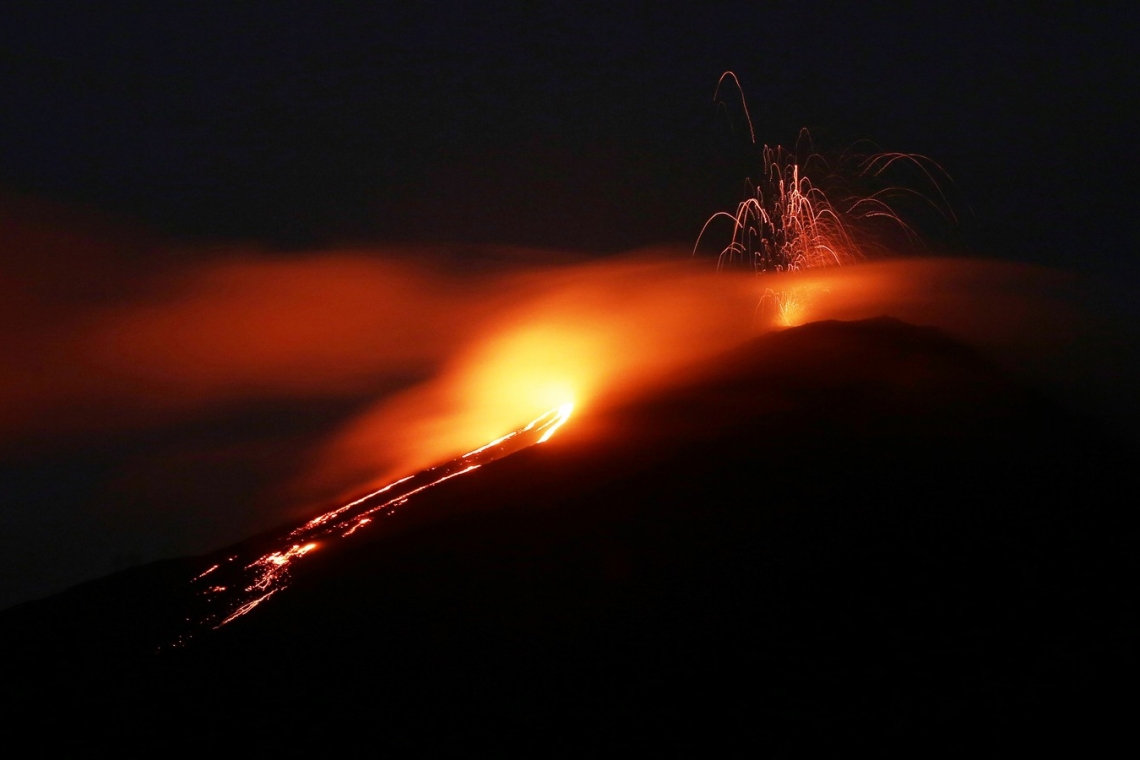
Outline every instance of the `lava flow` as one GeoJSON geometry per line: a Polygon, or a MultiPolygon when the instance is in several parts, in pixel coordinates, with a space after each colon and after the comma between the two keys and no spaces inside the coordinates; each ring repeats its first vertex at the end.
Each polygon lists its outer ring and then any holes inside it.
{"type": "Polygon", "coordinates": [[[179,636],[173,646],[185,645],[197,629],[205,627],[217,629],[248,613],[289,585],[291,570],[298,560],[334,540],[346,538],[380,517],[390,515],[414,496],[442,482],[471,472],[488,463],[535,444],[546,442],[568,419],[573,409],[571,402],[549,411],[522,427],[443,464],[398,480],[349,503],[314,517],[295,529],[269,539],[269,549],[254,557],[234,554],[208,568],[191,581],[195,596],[203,602],[204,609],[189,619],[193,628],[179,636]]]}

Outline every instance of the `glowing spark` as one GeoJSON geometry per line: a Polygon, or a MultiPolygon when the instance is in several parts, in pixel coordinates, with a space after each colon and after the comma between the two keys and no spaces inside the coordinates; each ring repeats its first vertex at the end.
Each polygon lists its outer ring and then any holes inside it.
{"type": "Polygon", "coordinates": [[[371,522],[371,518],[362,518],[347,531],[341,535],[342,537],[346,537],[357,531],[358,529],[371,522]]]}
{"type": "Polygon", "coordinates": [[[196,581],[217,570],[219,566],[218,564],[215,564],[192,580],[196,581]]]}
{"type": "Polygon", "coordinates": [[[820,292],[827,292],[826,289],[805,287],[790,287],[780,290],[766,288],[756,309],[756,313],[762,323],[774,323],[784,327],[790,327],[802,324],[806,321],[805,315],[810,311],[809,306],[813,295],[820,292]]]}
{"type": "Polygon", "coordinates": [[[754,144],[756,140],[752,122],[738,77],[730,70],[723,72],[718,82],[716,90],[714,92],[714,101],[717,101],[720,88],[726,78],[731,78],[736,85],[737,90],[740,94],[741,103],[749,129],[751,141],[754,144]]]}
{"type": "Polygon", "coordinates": [[[215,628],[216,629],[221,627],[253,610],[253,609],[281,589],[273,589],[265,594],[250,601],[242,605],[219,623],[215,628]]]}

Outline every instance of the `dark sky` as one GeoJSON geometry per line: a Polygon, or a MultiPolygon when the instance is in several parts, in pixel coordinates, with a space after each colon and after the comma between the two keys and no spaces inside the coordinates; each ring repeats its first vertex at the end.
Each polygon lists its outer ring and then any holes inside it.
{"type": "MultiPolygon", "coordinates": [[[[741,200],[747,163],[738,109],[717,109],[712,94],[723,71],[738,73],[760,142],[792,144],[805,126],[821,150],[837,152],[867,138],[885,150],[924,154],[944,167],[962,225],[932,241],[974,255],[1019,260],[1093,273],[1126,285],[1140,281],[1136,252],[1138,20],[1130,3],[980,6],[861,3],[838,9],[803,2],[653,3],[461,3],[25,3],[7,10],[0,26],[0,212],[18,218],[30,197],[84,209],[160,240],[206,244],[238,239],[287,252],[337,245],[435,242],[522,245],[604,254],[662,242],[691,245],[706,217],[741,200]]],[[[232,495],[286,474],[304,431],[350,416],[363,399],[348,395],[297,408],[272,399],[205,420],[56,447],[49,440],[31,455],[0,451],[5,561],[0,606],[95,573],[183,550],[184,543],[156,544],[157,505],[180,501],[182,524],[162,528],[201,545],[214,529],[192,506],[217,500],[211,485],[225,481],[232,495]],[[119,537],[80,556],[83,542],[114,529],[119,537]],[[232,444],[260,463],[246,470],[240,457],[218,458],[232,444]],[[17,534],[29,536],[19,556],[10,553],[17,534]],[[99,516],[111,505],[127,524],[99,516]]],[[[0,277],[75,269],[87,250],[26,249],[13,237],[2,240],[0,277]]],[[[153,245],[115,250],[119,260],[153,256],[153,245]]],[[[0,318],[14,318],[18,336],[24,316],[18,303],[0,305],[0,318]]]]}
{"type": "Polygon", "coordinates": [[[668,10],[655,3],[372,3],[323,5],[278,2],[76,4],[67,10],[30,3],[7,13],[1,34],[0,187],[90,205],[186,238],[253,238],[289,248],[351,240],[439,240],[554,245],[602,251],[661,241],[691,241],[708,213],[738,199],[744,171],[725,151],[729,121],[711,105],[716,80],[727,68],[739,73],[762,142],[790,144],[805,126],[823,149],[838,151],[865,137],[886,150],[921,153],[940,163],[955,181],[969,246],[984,253],[1073,266],[1134,271],[1130,211],[1135,205],[1137,16],[1128,3],[982,8],[957,3],[926,7],[858,3],[842,9],[788,2],[684,4],[668,10]]]}

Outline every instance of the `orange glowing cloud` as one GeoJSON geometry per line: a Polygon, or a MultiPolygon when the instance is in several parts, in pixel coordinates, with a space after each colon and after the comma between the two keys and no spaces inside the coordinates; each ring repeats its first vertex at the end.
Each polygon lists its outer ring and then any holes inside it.
{"type": "Polygon", "coordinates": [[[8,359],[0,370],[0,392],[7,401],[0,417],[0,439],[35,432],[150,425],[198,413],[207,406],[260,398],[299,398],[369,393],[387,378],[403,379],[429,374],[492,306],[457,293],[462,283],[455,278],[434,277],[427,269],[369,252],[343,252],[275,259],[238,251],[236,257],[163,271],[130,283],[113,300],[79,304],[27,304],[19,319],[0,326],[0,345],[8,359]]]}
{"type": "Polygon", "coordinates": [[[595,403],[643,390],[673,370],[735,345],[752,333],[751,306],[755,282],[750,278],[703,272],[678,251],[659,251],[582,265],[507,275],[495,286],[498,310],[446,364],[434,379],[379,403],[348,426],[324,451],[311,477],[318,482],[344,482],[367,475],[382,477],[421,467],[461,452],[551,408],[574,402],[577,426],[595,403]]]}

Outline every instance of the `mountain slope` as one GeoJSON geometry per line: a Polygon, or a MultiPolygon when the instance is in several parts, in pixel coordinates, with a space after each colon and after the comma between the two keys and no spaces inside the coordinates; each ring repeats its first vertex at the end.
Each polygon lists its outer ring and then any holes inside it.
{"type": "Polygon", "coordinates": [[[143,654],[156,609],[130,606],[130,599],[159,600],[191,563],[160,565],[8,612],[0,620],[6,652],[23,652],[8,678],[25,690],[24,725],[50,725],[62,715],[94,734],[160,746],[247,739],[254,746],[334,745],[366,736],[370,744],[409,747],[469,740],[547,748],[618,734],[647,746],[747,744],[774,749],[802,748],[821,740],[880,747],[918,736],[927,750],[954,742],[977,743],[992,729],[1021,744],[1103,739],[1124,728],[1125,707],[1112,694],[1134,678],[1136,521],[1126,506],[1135,492],[1134,455],[1112,433],[1051,404],[936,330],[880,319],[816,324],[772,334],[678,377],[642,399],[569,424],[553,439],[427,491],[376,529],[305,560],[291,588],[255,612],[176,653],[143,654]]]}

